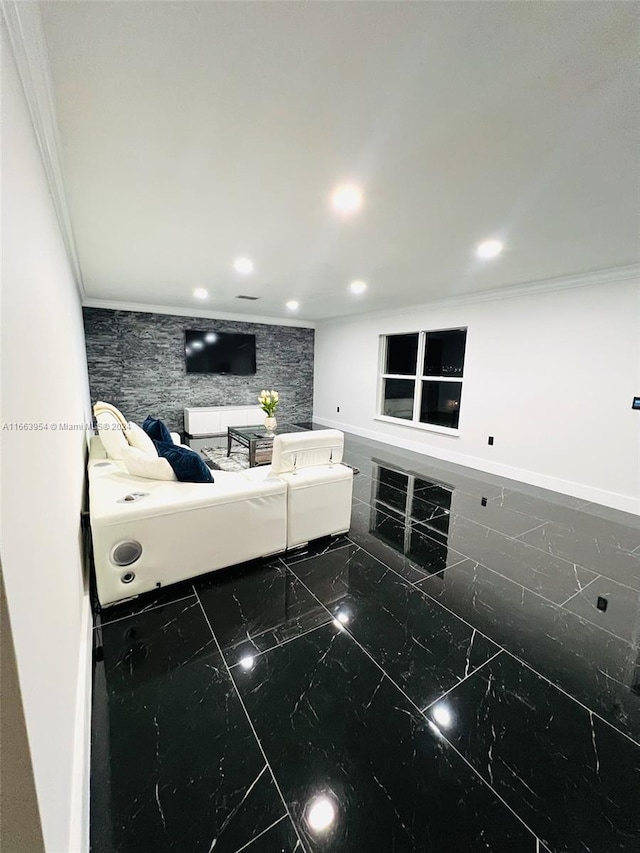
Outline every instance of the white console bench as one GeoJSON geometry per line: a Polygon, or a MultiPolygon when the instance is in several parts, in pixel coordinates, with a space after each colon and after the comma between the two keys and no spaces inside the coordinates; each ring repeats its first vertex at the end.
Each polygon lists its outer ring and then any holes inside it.
{"type": "Polygon", "coordinates": [[[263,423],[266,415],[258,405],[245,405],[242,406],[184,407],[184,426],[187,439],[202,438],[225,435],[229,426],[244,426],[263,423]]]}

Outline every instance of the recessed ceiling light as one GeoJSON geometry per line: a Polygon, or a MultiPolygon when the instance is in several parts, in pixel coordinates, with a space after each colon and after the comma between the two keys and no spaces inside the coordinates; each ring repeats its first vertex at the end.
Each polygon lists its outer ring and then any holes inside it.
{"type": "Polygon", "coordinates": [[[496,239],[491,239],[481,242],[476,248],[476,252],[477,256],[483,259],[491,259],[497,257],[502,252],[504,247],[502,242],[496,239]]]}
{"type": "Polygon", "coordinates": [[[240,257],[235,260],[233,264],[234,270],[239,273],[245,275],[251,274],[254,270],[254,263],[249,259],[244,257],[240,257]]]}
{"type": "Polygon", "coordinates": [[[286,303],[286,308],[289,310],[294,311],[298,309],[299,307],[299,302],[295,300],[291,300],[286,303]]]}
{"type": "Polygon", "coordinates": [[[351,184],[344,184],[335,188],[331,197],[331,204],[334,210],[339,213],[345,215],[350,215],[359,211],[363,203],[363,198],[361,190],[355,185],[351,184]]]}
{"type": "Polygon", "coordinates": [[[365,292],[367,288],[367,283],[361,280],[357,280],[352,282],[349,286],[350,292],[356,295],[359,295],[365,292]]]}
{"type": "Polygon", "coordinates": [[[206,289],[202,288],[196,288],[193,292],[194,297],[198,298],[199,299],[204,299],[208,298],[208,292],[206,289]]]}

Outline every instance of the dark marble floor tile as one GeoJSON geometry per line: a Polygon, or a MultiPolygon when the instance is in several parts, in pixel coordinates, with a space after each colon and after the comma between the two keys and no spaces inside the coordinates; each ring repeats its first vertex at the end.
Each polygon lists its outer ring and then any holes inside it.
{"type": "Polygon", "coordinates": [[[640,810],[637,803],[640,786],[640,748],[506,653],[501,653],[426,713],[481,775],[552,850],[598,853],[636,853],[640,844],[640,810]]]}
{"type": "Polygon", "coordinates": [[[422,484],[416,483],[416,493],[425,499],[432,501],[433,497],[430,493],[435,485],[441,488],[445,486],[453,491],[458,491],[477,498],[485,497],[488,499],[499,496],[502,492],[502,487],[486,480],[462,474],[434,471],[434,475],[440,475],[432,478],[426,474],[422,475],[417,471],[417,479],[422,480],[422,484]]]}
{"type": "Polygon", "coordinates": [[[348,538],[371,553],[411,582],[417,581],[435,572],[439,571],[464,559],[463,555],[452,550],[445,542],[436,540],[432,530],[430,536],[424,533],[424,527],[409,525],[397,514],[393,516],[371,507],[367,503],[354,504],[348,538]]]}
{"type": "Polygon", "coordinates": [[[565,560],[542,551],[518,539],[513,539],[460,516],[451,515],[449,526],[449,546],[470,559],[483,564],[527,588],[559,604],[581,590],[587,583],[595,578],[597,573],[565,560]]]}
{"type": "Polygon", "coordinates": [[[420,582],[417,586],[497,643],[526,662],[542,675],[590,708],[623,732],[640,742],[640,654],[636,643],[626,642],[606,632],[563,608],[545,600],[481,565],[466,561],[420,582]]]}
{"type": "Polygon", "coordinates": [[[470,496],[463,492],[455,491],[452,496],[451,507],[451,512],[499,532],[512,538],[527,532],[540,525],[540,520],[526,514],[499,505],[492,501],[470,496]]]}
{"type": "Polygon", "coordinates": [[[532,487],[521,488],[527,484],[518,484],[519,488],[508,487],[503,489],[499,494],[489,499],[497,505],[512,509],[537,518],[542,522],[549,521],[560,523],[573,520],[575,511],[585,504],[581,499],[532,487]]]}
{"type": "Polygon", "coordinates": [[[280,561],[286,565],[292,565],[311,556],[315,556],[327,552],[339,549],[350,543],[347,535],[340,535],[333,537],[325,537],[314,540],[301,547],[286,552],[280,555],[280,561]]]}
{"type": "Polygon", "coordinates": [[[329,621],[327,613],[280,561],[215,573],[206,582],[196,587],[202,605],[215,632],[223,654],[230,667],[242,661],[247,665],[253,656],[329,621]]]}
{"type": "Polygon", "coordinates": [[[499,651],[498,647],[420,592],[363,550],[354,546],[299,563],[292,570],[328,609],[337,623],[342,624],[419,708],[429,705],[499,651]]]}
{"type": "Polygon", "coordinates": [[[248,844],[286,812],[210,632],[197,599],[150,611],[101,628],[103,661],[97,664],[94,677],[91,795],[92,828],[91,849],[95,853],[126,853],[210,850],[234,853],[248,844]]]}
{"type": "Polygon", "coordinates": [[[630,644],[637,643],[640,638],[640,593],[603,577],[598,577],[583,590],[564,604],[565,608],[601,628],[614,634],[630,644]]]}
{"type": "MultiPolygon", "coordinates": [[[[552,555],[588,568],[598,573],[640,590],[640,556],[623,549],[622,545],[611,544],[596,537],[591,529],[592,519],[586,518],[583,523],[571,529],[554,524],[548,523],[520,537],[520,540],[552,555]]],[[[636,545],[639,535],[634,532],[625,539],[625,545],[636,545]]]]}
{"type": "Polygon", "coordinates": [[[306,847],[313,853],[413,853],[424,850],[437,850],[443,853],[475,853],[480,851],[534,853],[537,840],[478,778],[346,633],[329,625],[261,655],[252,671],[234,670],[234,677],[274,773],[306,847]]]}
{"type": "Polygon", "coordinates": [[[95,628],[121,619],[148,611],[157,607],[163,606],[193,595],[192,580],[171,585],[145,593],[129,600],[103,608],[97,609],[94,619],[95,628]]]}

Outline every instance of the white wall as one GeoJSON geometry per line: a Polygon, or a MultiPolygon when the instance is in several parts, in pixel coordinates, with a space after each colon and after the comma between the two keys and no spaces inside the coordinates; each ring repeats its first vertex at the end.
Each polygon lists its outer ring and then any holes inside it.
{"type": "Polygon", "coordinates": [[[83,431],[10,431],[5,427],[12,422],[50,423],[87,421],[89,413],[87,373],[79,294],[71,273],[16,68],[3,29],[2,38],[2,373],[2,514],[1,543],[3,568],[26,722],[46,851],[65,853],[82,849],[84,843],[82,769],[86,756],[87,639],[90,627],[88,602],[83,583],[83,564],[79,527],[83,499],[85,438],[83,431]]]}
{"type": "Polygon", "coordinates": [[[435,305],[418,309],[321,324],[316,330],[314,418],[322,423],[500,475],[521,480],[633,512],[640,512],[640,412],[631,410],[632,397],[640,394],[640,281],[634,280],[496,299],[435,305]],[[459,437],[455,437],[375,420],[379,334],[468,326],[467,345],[459,437]],[[495,436],[495,446],[487,446],[488,435],[495,436]]]}

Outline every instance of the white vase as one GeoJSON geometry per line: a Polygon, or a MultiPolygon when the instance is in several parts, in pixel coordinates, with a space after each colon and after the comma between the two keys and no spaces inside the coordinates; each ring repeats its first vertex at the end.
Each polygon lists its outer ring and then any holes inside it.
{"type": "Polygon", "coordinates": [[[275,416],[267,416],[264,423],[266,431],[270,434],[276,433],[277,425],[277,420],[275,416]]]}

